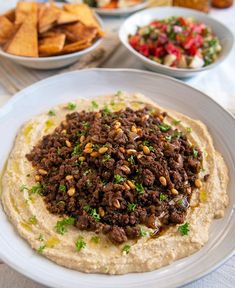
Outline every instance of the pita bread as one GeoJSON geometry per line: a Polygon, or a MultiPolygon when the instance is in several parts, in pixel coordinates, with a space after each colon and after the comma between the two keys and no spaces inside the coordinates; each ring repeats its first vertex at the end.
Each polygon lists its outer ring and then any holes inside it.
{"type": "Polygon", "coordinates": [[[23,23],[26,18],[29,14],[37,12],[38,7],[36,2],[18,2],[16,7],[15,16],[15,22],[16,24],[20,24],[23,23]]]}
{"type": "Polygon", "coordinates": [[[14,34],[15,30],[15,25],[4,16],[0,16],[0,43],[1,45],[6,43],[13,34],[14,34]]]}
{"type": "Polygon", "coordinates": [[[20,56],[33,57],[38,57],[38,47],[37,26],[37,13],[30,13],[25,19],[25,20],[21,25],[19,29],[13,38],[7,46],[5,50],[9,53],[12,54],[20,56]]]}
{"type": "Polygon", "coordinates": [[[65,34],[57,34],[55,35],[50,37],[44,38],[40,41],[39,50],[39,55],[42,56],[47,56],[54,55],[58,53],[63,49],[65,42],[66,37],[65,34]]]}

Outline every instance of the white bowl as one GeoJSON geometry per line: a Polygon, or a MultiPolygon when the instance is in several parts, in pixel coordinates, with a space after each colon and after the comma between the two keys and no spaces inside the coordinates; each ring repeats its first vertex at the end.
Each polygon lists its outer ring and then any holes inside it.
{"type": "MultiPolygon", "coordinates": [[[[18,64],[22,65],[26,67],[42,70],[44,70],[60,68],[64,67],[76,62],[77,61],[83,56],[89,53],[98,47],[103,39],[101,38],[100,38],[89,47],[83,50],[76,52],[57,56],[43,57],[37,57],[39,58],[31,57],[26,57],[10,54],[6,52],[1,48],[0,49],[0,56],[4,57],[18,64]]],[[[99,16],[94,13],[94,15],[99,23],[102,29],[103,29],[103,23],[99,16]]]]}
{"type": "Polygon", "coordinates": [[[119,31],[119,37],[124,46],[144,64],[144,66],[153,71],[163,73],[175,77],[179,78],[183,78],[197,75],[199,73],[213,68],[222,62],[228,56],[232,49],[234,42],[234,38],[232,32],[228,28],[218,21],[214,19],[203,13],[190,9],[174,7],[157,7],[155,8],[147,9],[136,13],[132,16],[128,17],[121,27],[119,31]],[[137,28],[142,26],[147,25],[152,21],[158,19],[163,19],[172,16],[194,17],[197,20],[202,22],[211,27],[215,34],[219,39],[222,46],[222,50],[220,55],[217,60],[213,63],[205,67],[194,69],[182,69],[170,67],[163,65],[149,59],[141,54],[131,47],[131,46],[128,42],[128,36],[131,34],[135,34],[137,28]]]}

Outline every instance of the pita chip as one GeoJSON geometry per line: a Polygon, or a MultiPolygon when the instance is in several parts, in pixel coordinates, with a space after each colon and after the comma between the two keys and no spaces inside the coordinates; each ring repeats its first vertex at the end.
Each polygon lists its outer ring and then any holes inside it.
{"type": "Polygon", "coordinates": [[[23,22],[13,38],[10,42],[5,49],[7,53],[13,54],[15,55],[29,57],[38,57],[38,47],[37,26],[37,13],[31,13],[26,17],[24,22],[23,22]]]}
{"type": "Polygon", "coordinates": [[[0,16],[0,45],[4,44],[12,37],[15,32],[15,26],[9,19],[4,16],[0,16]]]}
{"type": "Polygon", "coordinates": [[[16,24],[20,24],[23,23],[27,16],[32,13],[33,14],[35,14],[37,11],[38,7],[36,2],[18,2],[16,7],[15,14],[15,22],[16,24]]]}
{"type": "Polygon", "coordinates": [[[2,15],[4,16],[9,20],[12,22],[15,22],[15,9],[10,9],[12,10],[9,10],[2,15]]]}
{"type": "Polygon", "coordinates": [[[65,42],[66,37],[65,34],[58,34],[53,36],[45,38],[42,39],[39,44],[39,55],[42,56],[48,56],[58,54],[63,49],[65,42]]]}
{"type": "Polygon", "coordinates": [[[88,27],[83,24],[80,22],[77,23],[68,25],[66,25],[63,27],[63,31],[66,35],[68,40],[71,42],[75,42],[80,40],[84,40],[88,42],[92,42],[96,37],[98,32],[98,29],[95,27],[88,27]]]}
{"type": "Polygon", "coordinates": [[[57,24],[59,25],[63,24],[67,24],[72,23],[78,21],[78,17],[74,14],[61,10],[60,11],[59,18],[57,20],[57,24]]]}
{"type": "Polygon", "coordinates": [[[92,45],[91,44],[90,42],[86,42],[85,40],[79,40],[81,41],[73,42],[75,43],[65,45],[63,49],[60,54],[66,54],[76,52],[87,48],[92,45]]]}
{"type": "Polygon", "coordinates": [[[39,33],[42,33],[47,31],[53,27],[57,21],[57,18],[58,20],[60,14],[60,10],[52,4],[45,4],[40,8],[39,15],[39,19],[38,23],[39,29],[39,33]]]}

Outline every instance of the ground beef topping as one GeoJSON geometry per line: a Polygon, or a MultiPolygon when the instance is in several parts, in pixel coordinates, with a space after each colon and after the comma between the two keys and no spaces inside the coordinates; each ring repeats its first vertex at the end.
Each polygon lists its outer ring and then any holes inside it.
{"type": "Polygon", "coordinates": [[[130,108],[116,112],[110,112],[107,108],[96,112],[76,112],[66,115],[66,119],[50,134],[45,136],[32,150],[26,157],[37,170],[36,179],[42,187],[42,194],[47,208],[51,213],[74,218],[73,224],[80,230],[87,230],[105,234],[114,244],[119,244],[131,239],[141,238],[143,225],[153,229],[153,236],[157,236],[164,227],[183,223],[190,203],[191,194],[195,188],[200,188],[201,184],[198,174],[202,168],[202,154],[199,149],[191,144],[183,133],[164,122],[167,113],[161,113],[151,107],[146,107],[137,111],[130,108]]]}

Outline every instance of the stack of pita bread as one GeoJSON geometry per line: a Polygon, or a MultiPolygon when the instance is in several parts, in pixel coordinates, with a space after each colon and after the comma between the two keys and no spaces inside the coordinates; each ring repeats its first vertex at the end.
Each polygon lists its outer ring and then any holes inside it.
{"type": "Polygon", "coordinates": [[[16,8],[11,10],[0,16],[0,44],[3,48],[5,52],[19,56],[32,57],[45,57],[59,55],[76,52],[87,48],[104,35],[99,24],[93,14],[92,10],[86,4],[65,4],[59,8],[55,3],[18,2],[16,8]]]}

